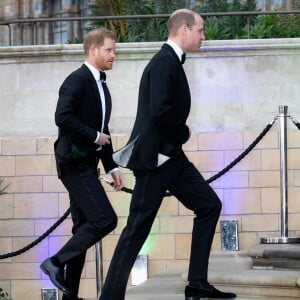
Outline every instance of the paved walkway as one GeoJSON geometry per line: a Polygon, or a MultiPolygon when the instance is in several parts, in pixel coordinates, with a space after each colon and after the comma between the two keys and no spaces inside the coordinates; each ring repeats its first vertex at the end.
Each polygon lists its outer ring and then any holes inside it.
{"type": "MultiPolygon", "coordinates": [[[[185,285],[181,274],[167,274],[163,275],[157,276],[148,279],[145,283],[135,287],[128,287],[125,300],[184,300],[184,289],[185,285]]],[[[283,297],[278,297],[254,296],[238,295],[237,300],[299,300],[299,298],[283,297]]],[[[219,289],[221,289],[225,291],[224,287],[219,289]]],[[[226,290],[229,291],[228,287],[226,290]]]]}

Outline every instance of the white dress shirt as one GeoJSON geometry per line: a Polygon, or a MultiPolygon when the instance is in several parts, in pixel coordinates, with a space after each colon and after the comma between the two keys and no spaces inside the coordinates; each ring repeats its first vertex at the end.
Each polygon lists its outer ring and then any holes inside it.
{"type": "MultiPolygon", "coordinates": [[[[105,97],[103,88],[102,83],[100,80],[100,71],[98,70],[86,61],[84,63],[88,68],[91,72],[97,83],[98,89],[100,94],[102,109],[102,119],[101,132],[103,132],[104,124],[105,112],[106,108],[105,103],[105,97]]],[[[100,134],[98,131],[96,141],[98,140],[100,134]]]]}
{"type": "MultiPolygon", "coordinates": [[[[106,108],[105,101],[105,96],[103,88],[102,83],[100,80],[100,70],[98,70],[93,66],[86,61],[84,63],[88,68],[91,72],[93,76],[96,81],[98,88],[101,100],[102,110],[102,119],[101,132],[103,132],[104,126],[105,112],[106,108]]],[[[119,168],[114,168],[107,173],[111,173],[110,174],[117,170],[119,170],[119,168]]],[[[97,131],[97,136],[95,142],[99,139],[100,134],[101,133],[97,131]]],[[[102,148],[102,146],[99,146],[96,151],[100,151],[102,148]]]]}

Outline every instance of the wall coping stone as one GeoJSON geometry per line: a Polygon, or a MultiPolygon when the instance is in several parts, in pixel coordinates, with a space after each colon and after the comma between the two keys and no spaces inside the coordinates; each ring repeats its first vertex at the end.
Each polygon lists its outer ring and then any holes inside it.
{"type": "MultiPolygon", "coordinates": [[[[205,41],[199,52],[205,55],[236,55],[255,50],[259,50],[262,55],[265,51],[276,50],[276,51],[300,54],[300,38],[289,38],[287,39],[255,39],[227,40],[205,41]]],[[[36,60],[46,56],[54,58],[57,62],[57,56],[64,60],[66,55],[81,58],[83,54],[82,44],[61,44],[59,45],[44,45],[22,46],[0,47],[0,61],[8,59],[13,60],[13,58],[22,58],[22,62],[36,60]]],[[[163,42],[142,42],[140,43],[117,43],[117,59],[138,59],[141,55],[144,59],[146,54],[151,54],[151,56],[160,48],[163,42]],[[135,55],[128,58],[128,53],[134,54],[135,55]],[[123,54],[127,56],[122,56],[123,54]]],[[[192,53],[188,55],[190,56],[198,55],[198,53],[192,53]]]]}

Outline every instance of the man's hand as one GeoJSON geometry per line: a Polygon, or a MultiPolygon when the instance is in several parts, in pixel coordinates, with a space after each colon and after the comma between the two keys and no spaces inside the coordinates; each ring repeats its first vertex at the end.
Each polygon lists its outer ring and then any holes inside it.
{"type": "Polygon", "coordinates": [[[116,170],[112,172],[111,175],[114,182],[114,188],[116,191],[120,191],[124,186],[123,176],[121,172],[119,171],[121,170],[116,170]]]}
{"type": "Polygon", "coordinates": [[[111,139],[110,135],[105,134],[101,132],[99,135],[99,137],[95,143],[101,146],[103,146],[111,143],[111,139]]]}

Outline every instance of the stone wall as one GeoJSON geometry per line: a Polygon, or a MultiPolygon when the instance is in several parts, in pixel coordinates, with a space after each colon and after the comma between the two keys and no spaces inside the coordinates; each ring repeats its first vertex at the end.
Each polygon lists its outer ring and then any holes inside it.
{"type": "MultiPolygon", "coordinates": [[[[57,178],[53,154],[53,145],[57,130],[54,124],[54,114],[58,89],[62,81],[69,72],[81,65],[83,58],[81,45],[59,45],[55,46],[0,47],[0,123],[0,174],[9,185],[8,194],[0,197],[0,254],[16,251],[33,241],[47,230],[68,209],[68,197],[64,188],[57,178]]],[[[271,120],[278,116],[278,105],[287,105],[290,113],[295,119],[300,119],[299,94],[300,70],[300,39],[285,40],[206,41],[201,52],[189,54],[185,66],[191,88],[193,103],[189,124],[193,133],[191,139],[184,147],[185,153],[207,179],[220,171],[247,148],[271,120]]],[[[278,119],[268,133],[249,155],[227,173],[212,183],[223,203],[221,219],[238,219],[239,250],[246,250],[261,236],[280,236],[280,145],[279,124],[278,119]]],[[[135,117],[139,79],[146,63],[160,47],[161,43],[134,44],[118,44],[117,58],[113,70],[108,72],[108,82],[113,98],[113,114],[111,123],[114,149],[120,148],[126,142],[135,117]]],[[[165,197],[149,237],[141,253],[149,255],[149,271],[151,276],[167,269],[187,269],[193,215],[172,197],[165,197]]],[[[37,300],[41,298],[41,288],[53,287],[39,269],[39,264],[46,256],[54,254],[70,235],[71,221],[68,217],[58,228],[39,244],[23,254],[0,261],[0,286],[7,290],[14,300],[26,298],[37,300]]],[[[300,202],[300,146],[299,131],[288,118],[288,172],[289,236],[300,236],[300,202]]],[[[114,248],[126,220],[131,194],[114,192],[107,184],[103,183],[119,218],[118,228],[103,240],[104,275],[105,274],[114,248]]],[[[95,250],[93,246],[89,251],[79,295],[85,298],[95,298],[96,292],[95,269],[95,250]]],[[[218,224],[213,243],[213,251],[221,251],[220,228],[218,224]]],[[[130,172],[123,170],[127,187],[133,188],[134,180],[130,172]]]]}

